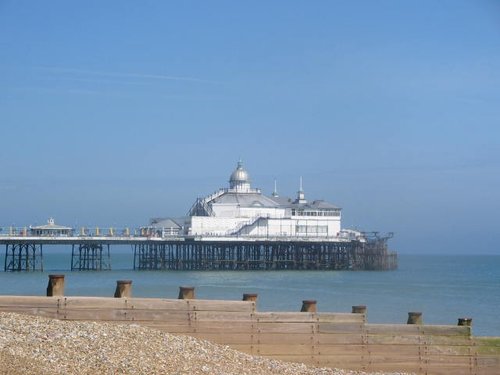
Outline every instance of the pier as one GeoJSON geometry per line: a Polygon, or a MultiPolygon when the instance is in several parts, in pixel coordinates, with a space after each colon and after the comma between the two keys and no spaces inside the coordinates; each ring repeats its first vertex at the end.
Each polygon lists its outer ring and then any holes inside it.
{"type": "Polygon", "coordinates": [[[186,216],[174,218],[168,217],[151,219],[148,225],[137,229],[123,228],[74,228],[56,224],[53,218],[49,218],[47,224],[18,228],[0,228],[0,245],[5,245],[4,271],[43,271],[43,247],[47,245],[63,245],[71,249],[71,271],[111,270],[111,247],[115,245],[130,245],[134,253],[133,269],[138,270],[391,270],[397,268],[397,253],[389,251],[387,243],[393,234],[381,235],[377,232],[364,232],[341,227],[341,208],[322,199],[308,200],[305,195],[301,177],[296,199],[279,196],[276,186],[271,196],[266,196],[260,189],[252,187],[250,176],[240,160],[229,178],[229,187],[222,188],[202,198],[197,198],[186,216]]]}
{"type": "Polygon", "coordinates": [[[251,238],[247,237],[199,236],[175,236],[161,237],[136,230],[132,236],[129,229],[117,230],[113,229],[104,231],[99,229],[93,232],[81,231],[84,235],[31,236],[24,230],[0,232],[0,244],[5,246],[4,271],[43,271],[43,247],[49,245],[65,246],[71,253],[71,271],[111,270],[111,246],[116,245],[130,245],[134,255],[133,269],[140,270],[389,270],[397,268],[397,255],[387,249],[387,237],[372,237],[365,242],[334,238],[317,239],[294,237],[251,238]]]}

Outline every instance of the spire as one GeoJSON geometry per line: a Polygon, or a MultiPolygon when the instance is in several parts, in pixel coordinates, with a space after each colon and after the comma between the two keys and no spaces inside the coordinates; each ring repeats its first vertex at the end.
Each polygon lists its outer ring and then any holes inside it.
{"type": "Polygon", "coordinates": [[[305,196],[303,189],[302,176],[300,176],[299,189],[296,201],[294,202],[296,203],[303,204],[307,203],[307,199],[306,201],[305,196]]]}
{"type": "Polygon", "coordinates": [[[274,181],[274,190],[272,194],[273,197],[277,197],[279,196],[277,190],[277,182],[275,178],[274,181]]]}

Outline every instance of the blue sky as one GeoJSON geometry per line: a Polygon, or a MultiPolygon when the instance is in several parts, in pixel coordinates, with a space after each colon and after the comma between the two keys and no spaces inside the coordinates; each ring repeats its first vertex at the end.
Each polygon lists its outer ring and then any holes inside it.
{"type": "Polygon", "coordinates": [[[500,1],[263,1],[251,2],[75,1],[0,1],[0,219],[0,226],[40,224],[53,215],[58,223],[72,225],[139,226],[154,216],[184,216],[197,196],[203,196],[225,185],[238,159],[242,158],[255,186],[270,194],[276,177],[280,194],[294,196],[302,174],[307,198],[328,200],[343,208],[344,227],[395,232],[392,247],[403,253],[500,253],[498,216],[500,205],[500,1]]]}

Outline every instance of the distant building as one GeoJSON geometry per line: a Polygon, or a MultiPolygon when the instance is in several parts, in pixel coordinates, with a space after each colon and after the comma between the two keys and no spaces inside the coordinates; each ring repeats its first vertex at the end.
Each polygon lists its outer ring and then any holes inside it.
{"type": "Polygon", "coordinates": [[[146,236],[158,237],[179,236],[183,235],[183,230],[184,218],[179,219],[169,218],[154,218],[150,220],[150,225],[147,227],[141,228],[141,235],[146,236]]]}
{"type": "Polygon", "coordinates": [[[72,236],[74,231],[73,228],[68,227],[55,224],[54,218],[49,218],[46,225],[34,226],[29,228],[30,234],[32,236],[40,236],[44,237],[59,236],[72,236]]]}
{"type": "Polygon", "coordinates": [[[299,190],[295,199],[279,197],[276,188],[271,196],[266,196],[258,189],[252,188],[250,177],[240,161],[230,177],[229,182],[229,188],[222,188],[210,195],[197,199],[184,219],[164,219],[151,222],[151,226],[157,229],[157,233],[176,235],[266,238],[273,237],[301,237],[316,238],[337,237],[341,236],[341,208],[322,200],[308,201],[305,197],[301,181],[299,190]]]}

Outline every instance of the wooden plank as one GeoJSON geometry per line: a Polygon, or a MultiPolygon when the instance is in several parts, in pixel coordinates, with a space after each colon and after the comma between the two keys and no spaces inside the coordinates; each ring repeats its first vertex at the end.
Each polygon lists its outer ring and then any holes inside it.
{"type": "Polygon", "coordinates": [[[315,363],[315,357],[312,355],[271,355],[273,356],[266,355],[262,355],[263,357],[273,359],[281,360],[287,362],[304,363],[310,365],[314,365],[315,363]]]}
{"type": "Polygon", "coordinates": [[[218,322],[217,321],[211,322],[199,322],[193,321],[192,325],[194,329],[194,332],[219,333],[217,332],[230,334],[235,333],[256,333],[256,329],[255,325],[250,322],[240,321],[236,321],[226,322],[222,321],[218,322]]]}
{"type": "Polygon", "coordinates": [[[364,364],[368,362],[368,358],[364,358],[357,354],[353,355],[332,356],[316,355],[280,355],[276,354],[271,356],[264,355],[264,357],[276,359],[291,362],[301,362],[306,364],[340,368],[351,369],[356,368],[361,369],[364,364]]]}
{"type": "Polygon", "coordinates": [[[426,361],[429,365],[448,364],[464,365],[468,365],[473,364],[474,360],[473,356],[467,355],[437,355],[431,354],[431,355],[425,355],[426,361]]]}
{"type": "Polygon", "coordinates": [[[23,306],[30,307],[50,307],[57,306],[61,298],[59,297],[50,297],[28,296],[0,296],[0,311],[3,311],[3,307],[8,307],[12,306],[23,307],[23,306]]]}
{"type": "Polygon", "coordinates": [[[368,352],[366,346],[362,345],[348,345],[338,344],[336,345],[333,344],[329,345],[319,345],[315,346],[315,354],[319,355],[328,356],[356,356],[360,357],[364,356],[368,356],[368,352]]]}
{"type": "Polygon", "coordinates": [[[127,299],[123,298],[94,297],[61,297],[61,305],[69,309],[75,310],[78,309],[97,309],[95,308],[104,309],[123,309],[127,308],[127,299]]]}
{"type": "Polygon", "coordinates": [[[286,344],[278,345],[267,345],[263,344],[257,345],[243,345],[235,344],[230,347],[239,351],[243,351],[247,352],[251,349],[254,354],[265,356],[285,355],[294,356],[310,356],[313,354],[313,350],[312,346],[308,345],[290,345],[286,344]]]}
{"type": "Polygon", "coordinates": [[[58,319],[71,320],[82,320],[105,321],[131,321],[132,317],[128,314],[127,315],[128,310],[124,309],[102,309],[90,308],[88,309],[68,309],[60,310],[58,317],[58,319]]]}
{"type": "Polygon", "coordinates": [[[368,346],[368,353],[370,364],[402,364],[411,363],[420,364],[424,362],[425,358],[425,351],[421,348],[407,345],[398,347],[396,346],[389,347],[379,346],[374,347],[368,346]]]}
{"type": "Polygon", "coordinates": [[[473,343],[470,338],[462,336],[438,336],[406,335],[398,335],[368,334],[366,337],[368,344],[396,344],[405,345],[409,344],[443,345],[469,345],[473,343]]]}
{"type": "Polygon", "coordinates": [[[202,300],[188,300],[170,299],[148,298],[119,298],[97,297],[64,297],[64,301],[67,306],[73,308],[91,308],[98,307],[121,308],[125,307],[135,309],[154,309],[206,311],[237,312],[241,312],[245,311],[252,312],[255,310],[255,302],[247,301],[202,300]]]}
{"type": "Polygon", "coordinates": [[[159,330],[166,332],[175,334],[190,335],[196,332],[193,326],[186,324],[185,325],[179,324],[171,324],[163,322],[143,322],[139,325],[159,330]]]}
{"type": "Polygon", "coordinates": [[[68,308],[76,309],[97,308],[124,308],[144,310],[162,310],[185,311],[190,311],[190,306],[188,300],[187,300],[152,298],[119,298],[97,297],[65,297],[64,302],[68,308]]]}
{"type": "Polygon", "coordinates": [[[465,326],[460,326],[438,325],[422,325],[421,331],[424,335],[445,336],[467,336],[467,337],[471,335],[471,327],[465,326]]]}
{"type": "Polygon", "coordinates": [[[265,323],[294,322],[300,322],[315,323],[319,321],[318,315],[314,313],[302,312],[255,312],[254,316],[257,322],[265,323]]]}
{"type": "MultiPolygon", "coordinates": [[[[433,373],[427,373],[424,368],[418,363],[408,361],[407,363],[383,363],[385,364],[377,363],[376,364],[370,363],[367,364],[364,371],[371,372],[394,372],[398,373],[403,372],[418,374],[429,374],[436,375],[433,373]]],[[[452,373],[448,375],[453,375],[452,373]]]]}
{"type": "Polygon", "coordinates": [[[366,371],[367,365],[366,361],[362,361],[358,358],[359,359],[353,358],[336,358],[324,356],[314,356],[314,359],[308,363],[307,361],[303,363],[320,367],[328,367],[339,368],[352,371],[366,371]]]}
{"type": "Polygon", "coordinates": [[[389,353],[385,354],[387,355],[381,354],[373,355],[369,355],[369,364],[374,365],[380,364],[384,365],[388,364],[399,365],[395,367],[401,367],[401,365],[410,363],[419,364],[423,364],[425,360],[421,357],[415,354],[404,356],[394,356],[389,353]]]}
{"type": "Polygon", "coordinates": [[[193,319],[200,321],[242,321],[255,322],[256,320],[254,316],[255,314],[251,312],[247,311],[226,312],[224,311],[200,311],[196,310],[191,312],[193,319]]]}
{"type": "MultiPolygon", "coordinates": [[[[474,369],[450,367],[440,367],[438,368],[429,368],[427,373],[435,375],[479,375],[474,369]]],[[[489,375],[498,375],[498,371],[494,371],[489,375]]]]}
{"type": "Polygon", "coordinates": [[[365,314],[341,313],[319,313],[318,316],[320,322],[341,323],[357,323],[361,324],[365,323],[365,314]]]}
{"type": "Polygon", "coordinates": [[[149,298],[123,298],[126,302],[128,307],[132,309],[153,310],[167,310],[182,311],[186,311],[190,310],[189,300],[175,299],[149,298]]]}
{"type": "Polygon", "coordinates": [[[302,345],[308,344],[311,345],[319,345],[313,333],[260,333],[253,336],[254,343],[261,344],[280,344],[287,343],[295,345],[299,344],[302,345]]]}
{"type": "Polygon", "coordinates": [[[426,350],[429,355],[433,355],[448,356],[463,355],[472,356],[476,354],[476,350],[473,346],[467,345],[460,346],[458,345],[449,346],[447,345],[426,345],[426,350]]]}
{"type": "Polygon", "coordinates": [[[260,322],[318,322],[341,323],[365,323],[362,314],[326,313],[291,312],[255,312],[255,318],[260,322]]]}
{"type": "Polygon", "coordinates": [[[236,301],[214,300],[186,300],[192,310],[201,311],[212,311],[235,312],[240,312],[244,311],[251,312],[255,312],[255,302],[249,301],[236,301]]]}
{"type": "Polygon", "coordinates": [[[311,334],[316,331],[316,324],[312,323],[256,323],[257,333],[294,333],[311,334]]]}
{"type": "Polygon", "coordinates": [[[227,345],[239,344],[244,345],[252,345],[254,338],[252,334],[246,333],[233,333],[229,334],[221,333],[205,333],[195,332],[189,334],[190,336],[209,341],[220,344],[227,345]]]}
{"type": "Polygon", "coordinates": [[[127,316],[134,320],[138,322],[147,321],[155,321],[178,322],[185,322],[197,320],[194,312],[177,310],[163,310],[155,309],[151,310],[137,309],[126,309],[127,316]]]}
{"type": "Polygon", "coordinates": [[[226,335],[228,336],[236,334],[244,334],[249,336],[253,334],[256,335],[255,329],[252,325],[247,323],[233,322],[198,323],[194,321],[184,323],[159,321],[134,321],[134,323],[150,327],[164,330],[169,329],[175,329],[175,332],[181,332],[203,334],[213,334],[226,335]]]}
{"type": "Polygon", "coordinates": [[[372,335],[381,334],[386,336],[389,335],[399,336],[404,335],[421,335],[422,326],[410,324],[406,325],[398,324],[365,324],[365,328],[368,335],[372,335]]]}
{"type": "Polygon", "coordinates": [[[427,345],[431,345],[464,346],[474,346],[474,342],[471,338],[466,336],[425,336],[424,339],[427,345]]]}
{"type": "Polygon", "coordinates": [[[500,368],[500,356],[499,356],[479,355],[477,359],[478,365],[484,367],[496,367],[500,368]]]}
{"type": "MultiPolygon", "coordinates": [[[[425,365],[425,369],[428,374],[443,375],[475,375],[476,373],[475,368],[473,367],[457,364],[458,365],[452,364],[447,364],[445,365],[440,365],[436,366],[432,365],[425,365]]],[[[494,374],[496,375],[499,373],[497,372],[494,374]]]]}
{"type": "Polygon", "coordinates": [[[345,344],[343,345],[352,344],[357,344],[359,345],[365,343],[365,339],[363,335],[359,333],[352,334],[348,333],[320,333],[315,335],[316,341],[317,339],[318,344],[322,345],[335,344],[345,344]]]}
{"type": "Polygon", "coordinates": [[[417,335],[380,335],[382,334],[374,335],[370,334],[366,336],[366,342],[370,345],[384,344],[389,345],[425,345],[425,340],[423,336],[417,335]]]}
{"type": "Polygon", "coordinates": [[[424,352],[417,347],[411,346],[378,346],[356,345],[344,345],[340,344],[338,345],[320,345],[316,346],[316,354],[328,356],[357,355],[370,359],[370,361],[389,362],[407,362],[408,360],[417,361],[424,355],[424,352]]]}
{"type": "Polygon", "coordinates": [[[384,355],[391,354],[394,356],[403,356],[415,354],[418,355],[423,355],[425,349],[423,346],[415,345],[382,345],[372,344],[366,346],[369,353],[375,355],[382,354],[384,355]]]}
{"type": "Polygon", "coordinates": [[[318,323],[318,332],[321,333],[351,333],[349,334],[357,333],[361,334],[365,325],[357,323],[318,323]]]}

